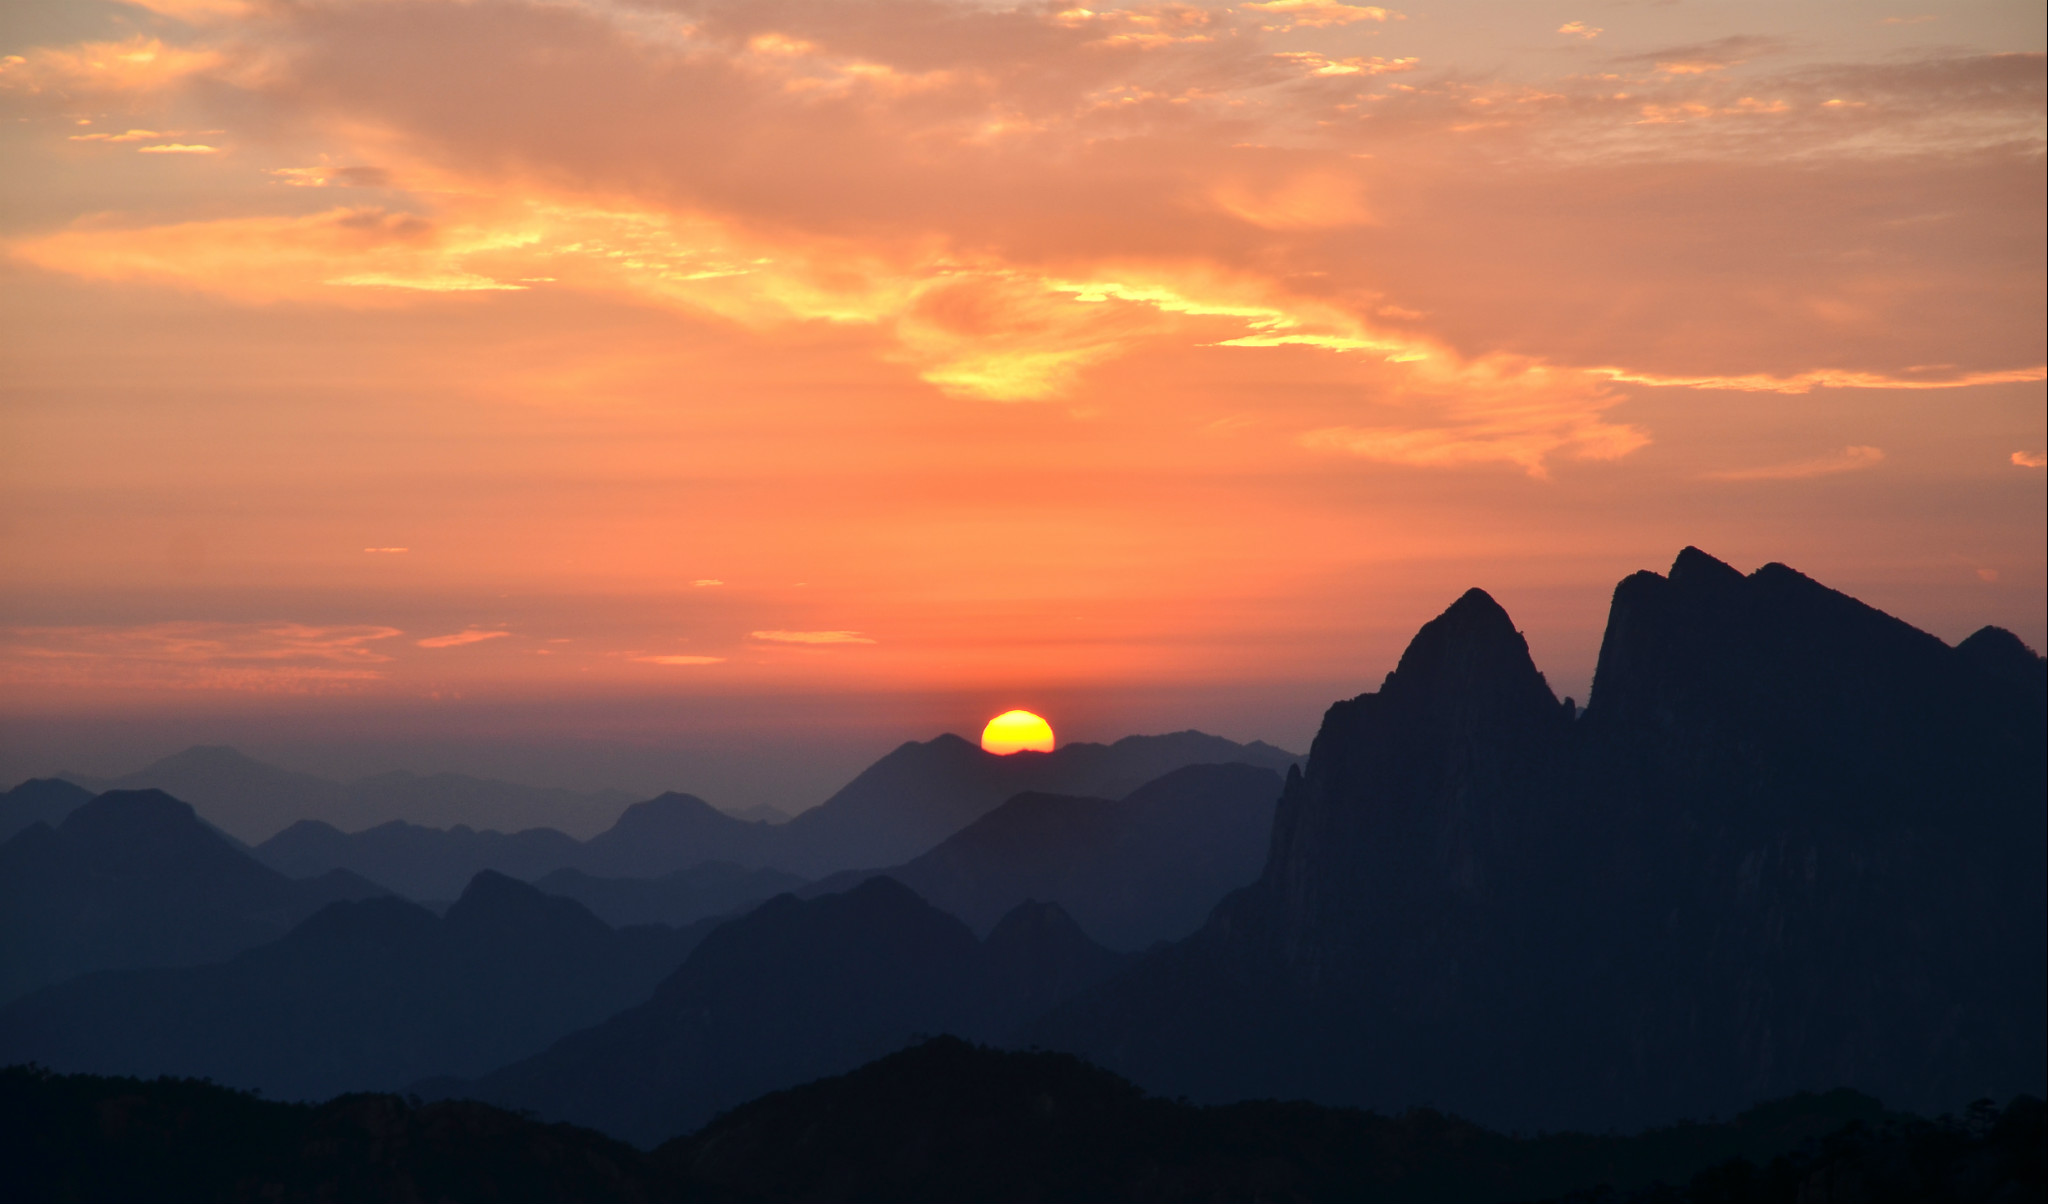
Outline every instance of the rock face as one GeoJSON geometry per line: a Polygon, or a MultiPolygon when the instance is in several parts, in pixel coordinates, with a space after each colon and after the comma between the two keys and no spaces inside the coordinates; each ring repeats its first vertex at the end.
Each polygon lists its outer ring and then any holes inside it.
{"type": "Polygon", "coordinates": [[[1082,1052],[1154,1089],[1211,1098],[1280,1095],[1393,1108],[1428,1102],[1499,1124],[1608,1126],[1721,1113],[1791,1090],[1855,1087],[1906,1107],[1947,1111],[1979,1096],[2041,1091],[2048,1076],[2048,895],[2044,895],[2044,709],[2039,660],[2006,633],[1980,633],[1958,649],[1776,564],[1748,575],[1688,548],[1667,576],[1639,573],[1617,587],[1590,704],[1582,715],[1553,697],[1504,611],[1475,589],[1422,629],[1380,691],[1332,706],[1303,773],[1287,780],[1263,877],[1218,906],[1203,931],[1051,1016],[1033,1034],[1043,1044],[1082,1052]]]}

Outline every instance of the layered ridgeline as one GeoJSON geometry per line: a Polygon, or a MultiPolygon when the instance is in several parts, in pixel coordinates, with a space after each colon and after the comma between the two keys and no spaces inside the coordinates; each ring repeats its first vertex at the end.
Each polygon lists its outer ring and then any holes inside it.
{"type": "Polygon", "coordinates": [[[509,833],[459,827],[446,831],[398,821],[351,834],[319,821],[302,821],[260,845],[256,852],[267,864],[298,877],[343,867],[417,900],[451,899],[476,873],[489,869],[531,881],[561,868],[600,878],[648,878],[714,860],[810,878],[847,870],[900,864],[925,852],[1014,796],[1026,791],[1116,799],[1172,770],[1199,764],[1243,764],[1284,772],[1298,757],[1259,742],[1244,745],[1195,731],[1156,736],[1132,736],[1108,745],[1075,742],[1048,753],[991,754],[955,735],[905,744],[880,759],[823,803],[782,824],[742,821],[687,793],[671,793],[626,808],[612,828],[583,842],[548,828],[509,833]]]}
{"type": "Polygon", "coordinates": [[[1019,794],[906,864],[879,871],[851,871],[829,877],[798,892],[809,897],[842,891],[870,877],[887,875],[983,933],[1026,898],[1056,902],[1092,937],[1115,949],[1135,950],[1193,933],[1224,894],[1257,879],[1265,859],[1281,778],[1273,770],[1245,764],[1194,765],[1175,770],[1117,800],[1038,793],[1019,794]]]}
{"type": "Polygon", "coordinates": [[[2039,1099],[1974,1107],[1965,1118],[1932,1122],[1884,1112],[1875,1100],[1845,1092],[1775,1101],[1723,1122],[1683,1124],[1627,1136],[1566,1133],[1511,1137],[1426,1108],[1391,1117],[1300,1103],[1255,1102],[1206,1108],[1147,1096],[1117,1076],[1060,1054],[1000,1052],[941,1037],[848,1073],[755,1100],[649,1153],[574,1126],[550,1124],[478,1103],[357,1094],[317,1106],[266,1101],[201,1082],[51,1075],[20,1067],[0,1072],[0,1124],[12,1142],[0,1168],[0,1198],[97,1201],[322,1200],[915,1201],[1139,1201],[1246,1200],[1477,1204],[1545,1199],[1651,1204],[1721,1204],[1734,1200],[2008,1201],[2041,1198],[2044,1115],[2039,1099]]]}
{"type": "Polygon", "coordinates": [[[0,1065],[31,1062],[70,1071],[199,1077],[285,1099],[322,1099],[344,1091],[395,1090],[425,1076],[478,1074],[544,1049],[559,1038],[645,1000],[717,921],[682,929],[654,925],[614,930],[579,904],[502,876],[485,872],[442,916],[389,896],[328,906],[284,936],[218,964],[184,968],[101,971],[52,986],[0,1008],[0,1065]]]}
{"type": "Polygon", "coordinates": [[[188,965],[218,960],[279,936],[330,903],[384,894],[383,889],[342,869],[298,881],[259,864],[180,801],[153,791],[110,791],[74,807],[54,828],[39,820],[0,844],[0,1002],[77,974],[102,968],[188,965]]]}
{"type": "Polygon", "coordinates": [[[873,878],[846,892],[805,901],[784,895],[714,930],[648,1000],[529,1058],[471,1081],[426,1082],[414,1088],[427,1097],[476,1099],[594,1128],[647,1146],[693,1128],[756,1095],[847,1070],[901,1047],[919,1034],[952,1033],[984,1040],[1005,1040],[1032,1017],[1115,974],[1126,959],[1095,944],[1055,905],[1026,901],[1001,920],[985,940],[890,878],[873,878]]]}
{"type": "Polygon", "coordinates": [[[1420,631],[1380,690],[1331,707],[1303,773],[1289,775],[1263,877],[1219,905],[1203,930],[1038,1024],[1036,1041],[1081,1053],[1157,1091],[1213,1099],[1278,1096],[1396,1108],[1425,1100],[1495,1124],[1602,1127],[1732,1112],[1748,1102],[1801,1089],[1851,1087],[1915,1109],[1950,1110],[1977,1096],[2042,1091],[2048,1072],[2048,898],[2045,893],[2043,662],[2007,633],[1987,628],[1956,648],[1775,563],[1748,576],[1688,548],[1665,577],[1641,572],[1617,587],[1590,703],[1582,714],[1553,696],[1506,613],[1475,589],[1420,631]]]}
{"type": "Polygon", "coordinates": [[[157,789],[192,804],[203,819],[251,845],[267,839],[299,820],[312,819],[351,831],[398,819],[441,828],[464,824],[511,830],[550,826],[582,837],[597,833],[634,797],[618,789],[586,792],[523,785],[450,773],[423,775],[395,771],[343,783],[270,765],[223,746],[195,746],[113,779],[66,773],[61,777],[92,794],[113,790],[157,789]]]}

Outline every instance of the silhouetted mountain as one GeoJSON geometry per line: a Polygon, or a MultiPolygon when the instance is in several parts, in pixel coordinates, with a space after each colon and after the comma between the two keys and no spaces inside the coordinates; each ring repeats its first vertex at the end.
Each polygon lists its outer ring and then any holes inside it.
{"type": "Polygon", "coordinates": [[[472,826],[507,831],[548,826],[587,836],[603,829],[632,798],[614,789],[585,794],[556,788],[532,787],[448,773],[426,775],[392,772],[345,783],[278,768],[222,746],[195,746],[119,778],[96,779],[74,774],[62,775],[96,793],[111,789],[159,789],[190,803],[202,817],[245,842],[260,843],[300,820],[322,821],[348,832],[397,820],[432,827],[472,826]]]}
{"type": "Polygon", "coordinates": [[[1034,1032],[1040,1042],[1089,1054],[1154,1089],[1215,1099],[1275,1094],[1396,1108],[1425,1098],[1499,1124],[1604,1126],[1731,1111],[1743,1101],[1799,1089],[1849,1086],[1936,1111],[1979,1095],[2041,1090],[2048,1075],[2048,911],[2042,682],[1994,667],[2025,663],[1987,637],[1969,654],[1776,564],[1746,576],[1690,548],[1664,577],[1642,572],[1617,587],[1590,703],[1582,717],[1553,698],[1504,611],[1476,590],[1423,628],[1379,691],[1331,707],[1303,774],[1289,775],[1264,876],[1222,903],[1201,932],[1058,1012],[1034,1032]]]}
{"type": "Polygon", "coordinates": [[[759,803],[739,808],[722,808],[728,815],[746,822],[764,822],[772,824],[786,823],[792,817],[791,813],[772,805],[759,803]]]}
{"type": "Polygon", "coordinates": [[[848,892],[804,902],[785,894],[714,930],[648,1002],[560,1041],[546,1052],[467,1083],[421,1084],[422,1092],[474,1097],[582,1124],[647,1144],[694,1128],[721,1110],[767,1091],[845,1070],[904,1045],[914,1034],[948,1032],[980,1037],[1004,1036],[1063,984],[1075,990],[1093,984],[1120,963],[1055,915],[1053,905],[1028,904],[1023,915],[983,943],[963,924],[887,878],[875,878],[848,892]]]}
{"type": "Polygon", "coordinates": [[[638,1150],[586,1130],[540,1123],[480,1104],[455,1102],[420,1105],[389,1095],[349,1095],[318,1106],[272,1102],[203,1082],[56,1075],[18,1066],[0,1072],[0,1123],[7,1155],[0,1159],[0,1198],[15,1201],[148,1202],[235,1201],[300,1204],[328,1201],[687,1201],[720,1199],[677,1178],[638,1150]]]}
{"type": "Polygon", "coordinates": [[[35,823],[43,823],[54,828],[75,809],[93,797],[92,792],[64,779],[28,779],[0,796],[0,840],[4,840],[35,823]]]}
{"type": "Polygon", "coordinates": [[[1175,769],[1194,764],[1244,763],[1283,772],[1299,758],[1259,741],[1246,746],[1193,730],[1164,735],[1127,737],[1109,745],[1076,742],[1047,753],[1025,751],[999,757],[954,734],[901,746],[868,768],[826,802],[795,817],[785,827],[787,836],[773,865],[811,878],[852,868],[897,864],[919,855],[1016,795],[1026,792],[1117,798],[1175,769]]]}
{"type": "Polygon", "coordinates": [[[76,808],[56,829],[38,822],[0,845],[0,1000],[94,969],[188,965],[218,960],[277,937],[328,903],[382,894],[381,888],[340,870],[311,880],[292,880],[260,864],[195,815],[191,807],[159,791],[109,791],[76,808]]]}
{"type": "Polygon", "coordinates": [[[395,821],[360,832],[346,834],[323,822],[304,819],[254,849],[255,857],[278,871],[298,877],[335,869],[347,870],[414,900],[444,900],[454,898],[476,874],[491,871],[531,881],[580,858],[584,847],[568,835],[546,827],[509,834],[460,826],[448,831],[395,821]]]}
{"type": "Polygon", "coordinates": [[[251,949],[222,964],[190,968],[104,971],[45,988],[0,1009],[0,1063],[31,1061],[63,1071],[201,1077],[283,1098],[319,1099],[344,1091],[394,1089],[428,1076],[477,1074],[541,1050],[564,1035],[643,1001],[708,931],[710,924],[680,931],[655,925],[615,931],[578,904],[489,872],[481,874],[440,919],[417,905],[390,897],[332,904],[275,942],[251,949]]]}
{"type": "Polygon", "coordinates": [[[707,861],[726,861],[754,867],[779,862],[776,851],[785,829],[768,823],[741,821],[692,795],[671,792],[627,808],[611,828],[588,840],[573,865],[590,873],[613,877],[654,877],[707,861]]]}
{"type": "Polygon", "coordinates": [[[900,881],[936,905],[983,931],[1027,898],[1057,901],[1085,931],[1113,949],[1137,949],[1194,932],[1224,894],[1257,879],[1266,857],[1281,778],[1272,770],[1241,764],[1188,766],[1171,772],[1116,801],[1034,793],[1019,794],[909,863],[883,871],[856,871],[833,876],[799,893],[811,896],[841,890],[878,873],[900,881]]]}
{"type": "Polygon", "coordinates": [[[488,868],[530,881],[563,867],[599,877],[654,878],[713,860],[807,876],[891,863],[920,854],[1022,790],[1116,797],[1164,773],[1194,763],[1237,763],[1284,769],[1295,762],[1293,755],[1260,743],[1242,745],[1193,731],[1164,736],[1130,737],[1111,745],[1073,744],[1049,754],[1022,753],[1000,758],[952,735],[902,746],[866,770],[830,800],[783,824],[738,819],[693,796],[674,792],[626,808],[611,828],[580,844],[557,831],[446,831],[393,822],[365,832],[344,833],[330,824],[304,820],[260,845],[256,852],[265,863],[298,876],[341,867],[418,900],[448,899],[474,874],[488,868]]]}
{"type": "Polygon", "coordinates": [[[1549,1195],[1561,1201],[1657,1204],[1871,1200],[1948,1204],[2039,1199],[2043,1190],[2044,1107],[2036,1098],[1974,1105],[1966,1118],[1929,1121],[1883,1113],[1876,1101],[1846,1091],[1766,1103],[1726,1123],[1688,1124],[1634,1135],[1507,1137],[1425,1108],[1392,1117],[1298,1103],[1255,1102],[1208,1109],[1147,1097],[1118,1077],[1061,1054],[996,1052],[940,1037],[852,1072],[754,1100],[650,1155],[584,1129],[543,1123],[475,1102],[410,1103],[395,1096],[349,1095],[320,1106],[278,1103],[191,1080],[59,1076],[28,1067],[0,1070],[1,1199],[98,1201],[567,1200],[780,1201],[1316,1201],[1485,1204],[1549,1195]]]}
{"type": "Polygon", "coordinates": [[[613,926],[657,923],[680,927],[707,918],[729,915],[805,885],[802,879],[771,869],[748,869],[730,862],[709,862],[654,878],[601,878],[573,869],[559,869],[538,879],[534,886],[546,893],[575,899],[613,926]]]}

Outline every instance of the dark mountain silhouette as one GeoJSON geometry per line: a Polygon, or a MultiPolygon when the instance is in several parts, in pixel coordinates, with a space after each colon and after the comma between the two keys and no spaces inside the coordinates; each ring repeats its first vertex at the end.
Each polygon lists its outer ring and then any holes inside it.
{"type": "Polygon", "coordinates": [[[234,1201],[309,1204],[321,1201],[680,1201],[721,1199],[680,1180],[638,1150],[587,1130],[541,1123],[477,1103],[454,1102],[419,1105],[391,1095],[348,1095],[319,1106],[274,1102],[199,1081],[54,1075],[31,1068],[0,1069],[0,1199],[19,1201],[149,1202],[234,1201]]]}
{"type": "Polygon", "coordinates": [[[774,865],[811,878],[847,869],[897,864],[921,854],[1012,797],[1025,791],[1116,799],[1174,769],[1196,764],[1244,763],[1284,772],[1298,757],[1261,742],[1244,745],[1199,732],[1185,731],[1165,735],[1127,737],[1109,745],[1082,743],[1064,745],[1049,753],[1021,752],[999,757],[951,733],[927,742],[904,744],[864,771],[827,801],[795,817],[784,827],[788,837],[774,865]]]}
{"type": "Polygon", "coordinates": [[[1242,764],[1192,766],[1176,769],[1117,801],[1035,793],[1019,794],[914,860],[892,869],[838,874],[798,893],[810,896],[842,890],[877,873],[897,879],[942,909],[984,931],[1026,898],[1056,901],[1091,935],[1113,949],[1137,949],[1194,932],[1225,893],[1256,880],[1265,861],[1281,778],[1272,770],[1242,764]]]}
{"type": "Polygon", "coordinates": [[[324,822],[303,819],[254,849],[254,855],[266,865],[292,876],[305,876],[334,869],[344,869],[414,900],[452,900],[477,873],[491,871],[530,881],[581,857],[582,844],[557,830],[542,828],[509,834],[460,826],[446,830],[393,821],[361,832],[345,833],[324,822]]]}
{"type": "Polygon", "coordinates": [[[981,943],[960,920],[939,911],[890,878],[875,878],[846,893],[805,901],[785,894],[712,932],[649,1001],[560,1041],[545,1052],[468,1083],[421,1084],[422,1093],[467,1096],[593,1127],[646,1145],[689,1130],[722,1110],[760,1093],[845,1070],[900,1047],[916,1033],[952,1032],[979,1037],[1003,1037],[1034,1011],[1058,1001],[1054,992],[1093,986],[1123,960],[1095,946],[1051,905],[1030,903],[981,943]]]}
{"type": "Polygon", "coordinates": [[[1626,1137],[1565,1133],[1511,1138],[1425,1108],[1390,1117],[1300,1103],[1259,1102],[1204,1108],[1144,1096],[1124,1080],[1062,1054],[999,1052],[940,1037],[843,1075],[757,1099],[650,1154],[592,1132],[465,1101],[425,1103],[389,1095],[348,1095],[322,1105],[280,1103],[191,1080],[63,1076],[21,1066],[0,1071],[0,1199],[98,1201],[567,1200],[670,1201],[1319,1201],[1478,1204],[1539,1198],[1660,1204],[1857,1200],[1974,1204],[2041,1198],[2046,1125],[2041,1100],[2020,1097],[2003,1109],[1982,1100],[1963,1118],[1932,1121],[1884,1113],[1876,1101],[1844,1091],[1756,1106],[1727,1123],[1685,1124],[1626,1137]]]}
{"type": "Polygon", "coordinates": [[[448,831],[395,822],[352,834],[320,821],[302,821],[261,844],[256,852],[265,863],[297,876],[342,867],[416,900],[448,899],[477,872],[490,869],[529,881],[565,867],[603,878],[653,878],[714,860],[808,877],[899,862],[919,855],[1019,792],[1028,790],[1116,798],[1165,773],[1191,764],[1234,763],[1284,770],[1298,758],[1262,743],[1243,745],[1195,731],[1162,736],[1130,737],[1111,745],[1073,744],[1049,754],[1020,753],[1000,758],[954,735],[904,745],[881,759],[826,802],[782,824],[738,819],[689,794],[671,793],[626,808],[611,828],[581,843],[548,828],[507,833],[458,827],[448,831]]]}
{"type": "Polygon", "coordinates": [[[489,872],[480,875],[441,918],[403,899],[383,898],[332,904],[275,942],[243,952],[225,963],[192,968],[106,971],[45,988],[0,1009],[0,1063],[32,1061],[64,1071],[201,1077],[283,1098],[316,1099],[351,1090],[393,1089],[429,1075],[474,1075],[543,1049],[564,1035],[643,1001],[709,930],[648,926],[615,931],[575,902],[489,872]]]}
{"type": "Polygon", "coordinates": [[[35,823],[43,823],[54,828],[75,809],[93,797],[92,792],[63,779],[28,779],[0,796],[0,840],[4,840],[35,823]]]}
{"type": "Polygon", "coordinates": [[[507,831],[549,826],[585,836],[601,830],[632,798],[616,789],[585,794],[556,788],[539,788],[448,773],[426,775],[392,772],[345,783],[270,765],[223,746],[196,746],[114,779],[97,779],[74,774],[61,775],[96,793],[111,789],[160,789],[190,803],[203,818],[249,844],[261,843],[299,820],[316,820],[350,832],[397,820],[432,827],[472,826],[507,831]]]}
{"type": "Polygon", "coordinates": [[[559,869],[538,879],[534,885],[545,893],[576,899],[610,925],[663,924],[680,927],[707,918],[729,915],[805,885],[800,878],[771,869],[748,869],[730,862],[713,861],[655,878],[602,878],[573,869],[559,869]]]}
{"type": "Polygon", "coordinates": [[[749,866],[776,865],[782,860],[776,852],[785,828],[767,823],[741,821],[692,795],[671,792],[627,808],[612,827],[587,841],[573,866],[590,873],[613,877],[653,877],[708,861],[727,861],[749,866]]]}
{"type": "Polygon", "coordinates": [[[1037,1041],[1086,1054],[1154,1089],[1218,1100],[1272,1094],[1392,1108],[1427,1099],[1498,1124],[1603,1126],[1730,1112],[1744,1101],[1806,1088],[1847,1086],[1936,1111],[1986,1093],[2040,1092],[2048,1072],[2048,911],[2042,678],[1996,634],[1960,650],[1776,564],[1748,576],[1688,548],[1667,577],[1642,572],[1617,587],[1590,703],[1582,716],[1553,698],[1504,611],[1475,590],[1423,628],[1379,691],[1331,707],[1303,774],[1289,775],[1262,879],[1222,902],[1201,932],[1060,1010],[1033,1031],[1037,1041]]]}
{"type": "Polygon", "coordinates": [[[721,808],[734,818],[749,822],[765,822],[773,824],[786,823],[793,815],[789,812],[769,804],[759,803],[737,808],[721,808]]]}
{"type": "Polygon", "coordinates": [[[309,880],[292,880],[260,864],[196,816],[189,806],[158,791],[109,791],[76,808],[56,828],[38,822],[0,845],[0,1000],[94,969],[187,965],[219,960],[277,937],[328,903],[383,894],[377,886],[340,870],[309,880]]]}

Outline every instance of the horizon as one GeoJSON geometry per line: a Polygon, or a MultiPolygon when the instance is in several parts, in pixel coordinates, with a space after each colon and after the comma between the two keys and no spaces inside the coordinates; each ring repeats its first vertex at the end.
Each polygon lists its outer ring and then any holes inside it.
{"type": "Polygon", "coordinates": [[[2027,4],[1595,7],[1516,2],[1383,8],[1320,0],[1084,7],[900,0],[284,3],[267,0],[90,0],[11,7],[0,37],[0,139],[21,168],[0,197],[0,481],[0,773],[116,772],[193,743],[224,742],[332,776],[449,770],[546,785],[696,785],[739,806],[813,796],[912,732],[965,729],[1016,706],[1079,739],[1186,727],[1303,748],[1329,702],[1374,687],[1418,625],[1475,584],[1513,613],[1558,694],[1584,698],[1612,585],[1692,544],[1746,569],[1777,560],[1951,641],[1989,623],[2048,646],[2048,259],[2042,77],[2048,18],[2027,4]]]}

